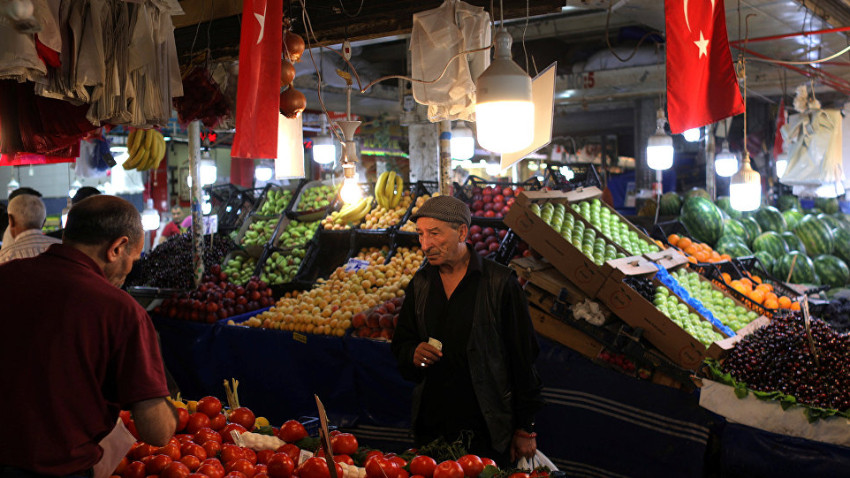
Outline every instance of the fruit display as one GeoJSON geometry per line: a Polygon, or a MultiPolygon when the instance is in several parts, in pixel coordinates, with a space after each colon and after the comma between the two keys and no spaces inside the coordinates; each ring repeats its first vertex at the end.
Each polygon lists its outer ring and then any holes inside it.
{"type": "Polygon", "coordinates": [[[667,242],[678,249],[686,255],[691,263],[718,262],[731,259],[731,256],[727,254],[722,254],[718,251],[713,250],[708,244],[695,242],[688,237],[672,234],[667,237],[667,242]]]}
{"type": "Polygon", "coordinates": [[[468,241],[479,255],[484,256],[497,251],[501,242],[507,234],[507,229],[498,229],[491,227],[484,227],[474,224],[469,227],[469,234],[468,241]]]}
{"type": "Polygon", "coordinates": [[[781,233],[786,230],[787,226],[784,216],[778,209],[772,206],[767,205],[761,207],[753,213],[753,216],[763,232],[773,231],[771,232],[781,233]]]}
{"type": "Polygon", "coordinates": [[[241,314],[271,305],[275,301],[272,297],[272,291],[265,282],[255,277],[251,279],[243,286],[227,281],[227,274],[223,272],[219,265],[214,265],[208,274],[204,275],[202,284],[196,289],[188,293],[182,293],[165,300],[155,311],[172,318],[210,323],[235,315],[241,314]]]}
{"type": "Polygon", "coordinates": [[[255,216],[251,220],[239,243],[244,247],[251,246],[262,246],[269,242],[273,235],[280,218],[264,219],[260,219],[255,216]]]}
{"type": "Polygon", "coordinates": [[[824,254],[814,258],[813,262],[816,276],[819,280],[819,283],[833,287],[843,287],[850,279],[850,270],[845,262],[833,255],[824,254]]]}
{"type": "MultiPolygon", "coordinates": [[[[362,229],[386,229],[399,224],[402,218],[409,208],[412,202],[412,196],[410,191],[406,190],[397,195],[399,201],[393,200],[394,206],[389,207],[382,205],[380,200],[378,200],[378,206],[369,211],[360,227],[362,229]]],[[[376,188],[376,200],[379,191],[376,188]]]]}
{"type": "Polygon", "coordinates": [[[383,260],[387,251],[377,248],[368,248],[357,257],[370,262],[370,266],[356,270],[346,270],[345,266],[338,267],[327,279],[319,279],[311,290],[288,292],[268,310],[248,319],[240,325],[286,330],[303,333],[342,336],[351,326],[354,315],[404,295],[404,290],[424,259],[422,251],[418,248],[399,247],[387,263],[383,260]]]}
{"type": "Polygon", "coordinates": [[[145,171],[157,168],[165,157],[166,150],[166,146],[163,135],[158,131],[154,129],[133,129],[129,134],[127,140],[128,159],[122,165],[123,169],[128,170],[135,169],[139,171],[145,171]]]}
{"type": "Polygon", "coordinates": [[[601,266],[605,261],[617,258],[627,257],[624,253],[618,251],[614,244],[601,236],[597,237],[596,232],[593,228],[586,228],[583,221],[577,220],[571,213],[565,213],[565,205],[548,202],[541,207],[536,203],[531,204],[531,210],[542,218],[545,222],[596,264],[601,266]]]}
{"type": "Polygon", "coordinates": [[[824,320],[838,333],[845,334],[850,330],[850,300],[843,298],[835,298],[827,303],[818,314],[824,320]]]}
{"type": "Polygon", "coordinates": [[[630,229],[624,221],[598,198],[572,203],[571,207],[592,225],[602,232],[606,238],[623,248],[630,254],[635,255],[659,251],[658,246],[640,237],[636,231],[630,229]]]}
{"type": "Polygon", "coordinates": [[[296,208],[296,212],[304,212],[313,211],[326,208],[331,204],[337,191],[336,187],[328,185],[320,185],[305,189],[300,194],[296,208]]]}
{"type": "Polygon", "coordinates": [[[293,195],[293,191],[289,189],[282,189],[270,188],[263,203],[255,214],[267,216],[279,215],[283,213],[285,209],[291,200],[293,195]]]}
{"type": "Polygon", "coordinates": [[[680,220],[690,233],[695,240],[712,245],[723,235],[724,223],[721,209],[716,206],[708,199],[701,197],[692,197],[685,200],[680,213],[680,220]]]}
{"type": "Polygon", "coordinates": [[[805,247],[807,253],[812,257],[824,254],[832,254],[834,247],[834,235],[828,224],[813,215],[805,215],[795,227],[793,231],[795,235],[799,238],[805,247]]]}
{"type": "MultiPolygon", "coordinates": [[[[411,210],[411,215],[415,213],[422,205],[426,201],[432,197],[439,195],[439,192],[436,192],[432,194],[425,193],[418,196],[415,201],[411,210]]],[[[400,229],[402,231],[416,233],[416,224],[412,221],[408,220],[400,229]]]]}
{"type": "Polygon", "coordinates": [[[715,289],[709,281],[701,280],[697,273],[683,268],[671,273],[680,285],[694,298],[700,301],[712,314],[718,320],[736,332],[757,318],[758,314],[736,303],[731,297],[725,296],[723,292],[715,289]]]}
{"type": "Polygon", "coordinates": [[[297,248],[304,247],[314,236],[320,222],[319,220],[314,221],[304,222],[293,219],[287,223],[285,227],[281,232],[276,241],[279,248],[297,248]]]}
{"type": "Polygon", "coordinates": [[[820,318],[812,318],[808,328],[803,317],[790,316],[773,319],[769,324],[744,337],[734,348],[721,365],[721,371],[735,382],[768,398],[811,406],[822,410],[809,410],[827,415],[840,412],[846,417],[850,417],[850,376],[847,372],[850,361],[850,336],[839,334],[820,318]]]}
{"type": "MultiPolygon", "coordinates": [[[[135,265],[125,281],[125,286],[145,286],[163,288],[189,289],[194,287],[193,245],[191,232],[179,235],[173,236],[142,257],[135,265]]],[[[205,235],[204,240],[204,251],[203,260],[206,271],[219,265],[227,253],[236,246],[230,238],[220,235],[205,235]]]]}
{"type": "Polygon", "coordinates": [[[362,198],[355,203],[345,205],[338,211],[334,211],[322,220],[322,225],[323,229],[339,230],[348,229],[360,224],[372,208],[373,202],[372,196],[362,198]]]}
{"type": "Polygon", "coordinates": [[[352,336],[366,338],[382,339],[391,341],[398,321],[398,317],[403,303],[404,297],[394,297],[379,305],[366,311],[358,313],[351,317],[352,336]]]}
{"type": "Polygon", "coordinates": [[[242,254],[236,254],[224,263],[222,270],[226,275],[228,281],[239,285],[243,285],[249,281],[254,274],[257,264],[257,259],[253,257],[242,254]]]}
{"type": "Polygon", "coordinates": [[[472,188],[471,202],[469,204],[471,212],[473,217],[479,217],[500,219],[506,215],[514,202],[517,195],[525,189],[521,186],[507,186],[501,187],[497,185],[489,185],[491,186],[481,187],[476,186],[472,188]]]}
{"type": "Polygon", "coordinates": [[[378,205],[386,210],[392,210],[398,207],[401,202],[403,193],[410,191],[405,191],[403,179],[401,176],[397,175],[395,171],[384,171],[378,178],[375,187],[375,197],[378,205]]]}
{"type": "Polygon", "coordinates": [[[278,250],[271,253],[264,263],[260,277],[261,280],[271,285],[278,285],[291,282],[300,269],[303,260],[306,254],[306,249],[301,247],[282,253],[278,250]]]}
{"type": "Polygon", "coordinates": [[[724,336],[715,330],[710,322],[702,320],[698,314],[691,312],[687,304],[674,294],[665,286],[660,285],[655,288],[652,302],[656,307],[660,311],[697,340],[707,347],[712,343],[716,341],[724,338],[724,336]]]}

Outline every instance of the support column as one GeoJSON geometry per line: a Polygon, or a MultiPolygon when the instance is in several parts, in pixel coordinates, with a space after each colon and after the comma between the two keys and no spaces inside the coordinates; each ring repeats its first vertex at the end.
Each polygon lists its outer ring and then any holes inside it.
{"type": "Polygon", "coordinates": [[[200,144],[201,140],[200,135],[200,122],[196,120],[188,124],[188,136],[189,170],[192,178],[191,193],[192,232],[193,244],[193,266],[195,287],[200,286],[204,272],[204,265],[203,261],[204,251],[204,242],[201,203],[200,162],[200,144]]]}
{"type": "Polygon", "coordinates": [[[716,200],[716,178],[714,160],[716,153],[716,149],[715,132],[716,124],[712,125],[711,124],[704,127],[704,148],[703,152],[705,164],[706,189],[712,201],[716,200]]]}
{"type": "Polygon", "coordinates": [[[439,122],[439,162],[438,171],[439,191],[441,195],[452,195],[451,187],[452,183],[451,179],[451,121],[446,120],[439,122]]]}
{"type": "Polygon", "coordinates": [[[414,123],[408,125],[409,147],[410,182],[412,183],[420,180],[439,181],[439,172],[438,163],[439,157],[438,128],[437,124],[429,123],[414,123]]]}
{"type": "Polygon", "coordinates": [[[647,166],[646,159],[646,149],[648,138],[656,131],[658,102],[653,98],[643,98],[635,101],[635,120],[634,124],[635,158],[635,175],[636,187],[638,194],[642,190],[650,190],[655,179],[654,171],[647,166]]]}

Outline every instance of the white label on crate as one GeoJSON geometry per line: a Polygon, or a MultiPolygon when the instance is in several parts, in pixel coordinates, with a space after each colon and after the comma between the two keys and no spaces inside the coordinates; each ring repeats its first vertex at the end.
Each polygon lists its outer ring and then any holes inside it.
{"type": "Polygon", "coordinates": [[[310,458],[314,456],[312,452],[305,450],[302,449],[299,456],[298,465],[300,465],[310,458]]]}
{"type": "Polygon", "coordinates": [[[368,268],[370,266],[370,262],[363,260],[352,258],[346,263],[345,268],[345,272],[350,272],[368,268]]]}
{"type": "Polygon", "coordinates": [[[211,215],[209,216],[202,216],[203,222],[204,235],[210,234],[214,234],[218,232],[218,215],[211,215]]]}

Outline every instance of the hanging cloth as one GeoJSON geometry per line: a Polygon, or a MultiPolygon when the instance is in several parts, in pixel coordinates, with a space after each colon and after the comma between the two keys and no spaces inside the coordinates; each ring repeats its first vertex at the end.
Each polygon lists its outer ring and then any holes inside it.
{"type": "Polygon", "coordinates": [[[843,195],[843,183],[845,179],[842,159],[842,116],[839,110],[817,108],[807,110],[790,118],[789,123],[782,127],[783,140],[789,144],[789,161],[785,173],[779,182],[794,187],[794,194],[807,195],[825,195],[817,192],[820,188],[836,188],[832,195],[843,195]]]}
{"type": "Polygon", "coordinates": [[[0,79],[12,79],[19,82],[30,81],[43,77],[47,71],[46,66],[39,58],[36,48],[34,35],[18,32],[5,16],[0,15],[0,55],[0,79]]]}
{"type": "Polygon", "coordinates": [[[446,0],[441,6],[435,9],[414,14],[410,47],[413,78],[429,81],[438,77],[448,63],[447,72],[435,83],[413,83],[413,97],[419,103],[428,106],[428,121],[459,120],[474,121],[475,87],[474,80],[489,66],[490,58],[489,49],[452,59],[460,52],[484,47],[491,44],[490,17],[483,7],[477,7],[458,0],[446,0]]]}

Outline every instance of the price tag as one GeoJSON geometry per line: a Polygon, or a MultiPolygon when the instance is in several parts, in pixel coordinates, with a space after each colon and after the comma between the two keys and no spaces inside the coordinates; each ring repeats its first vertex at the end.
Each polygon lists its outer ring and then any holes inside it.
{"type": "Polygon", "coordinates": [[[303,343],[307,344],[307,337],[306,335],[295,332],[293,334],[293,340],[303,343]]]}
{"type": "Polygon", "coordinates": [[[206,235],[210,234],[214,234],[218,232],[218,215],[212,215],[208,216],[202,216],[204,234],[206,235]]]}
{"type": "Polygon", "coordinates": [[[346,263],[344,271],[349,272],[356,272],[356,271],[368,268],[371,264],[367,261],[353,258],[346,263]]]}

